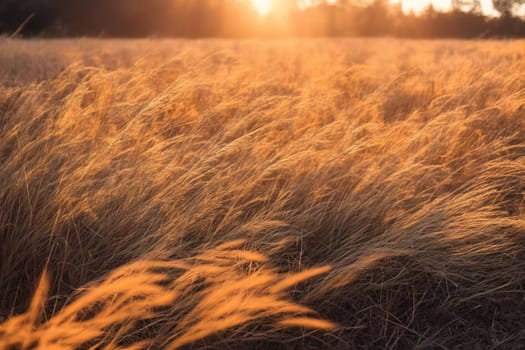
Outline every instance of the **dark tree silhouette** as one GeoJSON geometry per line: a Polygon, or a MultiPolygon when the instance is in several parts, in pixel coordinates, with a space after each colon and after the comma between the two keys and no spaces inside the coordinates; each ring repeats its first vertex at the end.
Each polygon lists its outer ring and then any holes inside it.
{"type": "Polygon", "coordinates": [[[468,12],[470,13],[481,14],[482,12],[481,0],[452,0],[452,8],[456,11],[468,12]]]}
{"type": "Polygon", "coordinates": [[[20,25],[26,22],[21,35],[140,37],[148,36],[177,37],[228,37],[292,35],[305,36],[392,36],[425,38],[451,37],[470,38],[493,36],[498,37],[525,37],[525,21],[514,16],[513,10],[516,5],[525,4],[525,0],[493,0],[494,6],[502,15],[498,18],[483,17],[480,0],[451,0],[453,10],[445,14],[430,7],[421,15],[403,13],[399,4],[393,6],[388,0],[312,0],[313,6],[301,11],[296,0],[273,0],[277,5],[274,12],[263,18],[258,14],[249,0],[49,0],[0,0],[0,33],[14,34],[20,25]]]}
{"type": "Polygon", "coordinates": [[[514,5],[520,5],[525,3],[525,0],[492,0],[494,8],[503,16],[508,17],[512,16],[512,12],[514,5]]]}

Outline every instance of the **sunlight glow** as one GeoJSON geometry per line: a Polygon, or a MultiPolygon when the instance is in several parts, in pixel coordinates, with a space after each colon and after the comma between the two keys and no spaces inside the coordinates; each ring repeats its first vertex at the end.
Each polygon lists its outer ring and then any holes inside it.
{"type": "MultiPolygon", "coordinates": [[[[428,5],[432,4],[436,10],[443,11],[447,11],[451,9],[451,0],[390,0],[391,3],[401,3],[404,12],[407,13],[412,11],[417,14],[425,10],[428,5]]],[[[483,13],[487,15],[495,15],[496,13],[492,4],[492,0],[481,0],[481,5],[483,13]]]]}
{"type": "MultiPolygon", "coordinates": [[[[392,4],[401,4],[404,13],[413,12],[420,15],[429,5],[433,6],[436,11],[447,11],[451,10],[451,0],[388,0],[392,4]]],[[[275,11],[278,6],[282,11],[281,1],[269,0],[250,0],[258,13],[264,16],[275,11]]],[[[341,0],[297,0],[297,3],[300,9],[304,9],[321,4],[323,1],[328,4],[336,4],[341,0]]],[[[480,0],[482,11],[485,15],[496,15],[497,13],[492,4],[492,0],[480,0]]],[[[374,0],[369,0],[362,3],[369,3],[374,0]]],[[[525,5],[523,9],[521,13],[525,14],[525,5]]]]}
{"type": "Polygon", "coordinates": [[[402,2],[402,8],[405,13],[412,11],[417,14],[423,12],[431,3],[436,10],[446,11],[450,9],[451,5],[451,0],[397,0],[399,1],[393,0],[392,3],[397,3],[402,2]]]}
{"type": "Polygon", "coordinates": [[[272,7],[272,0],[251,0],[256,10],[262,15],[267,15],[270,11],[272,7]]]}

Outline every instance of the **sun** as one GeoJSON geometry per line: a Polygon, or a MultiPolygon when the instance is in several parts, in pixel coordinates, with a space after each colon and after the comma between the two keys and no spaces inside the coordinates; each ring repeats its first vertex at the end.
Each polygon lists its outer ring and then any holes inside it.
{"type": "Polygon", "coordinates": [[[265,15],[269,13],[272,7],[272,0],[251,0],[255,8],[261,15],[265,15]]]}

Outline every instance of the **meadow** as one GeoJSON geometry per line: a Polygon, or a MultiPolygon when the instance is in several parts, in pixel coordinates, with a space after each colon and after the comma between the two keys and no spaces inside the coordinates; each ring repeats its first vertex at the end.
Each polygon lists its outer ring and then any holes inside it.
{"type": "Polygon", "coordinates": [[[0,47],[0,349],[519,349],[525,346],[525,41],[408,41],[391,39],[217,40],[3,40],[0,47]]]}

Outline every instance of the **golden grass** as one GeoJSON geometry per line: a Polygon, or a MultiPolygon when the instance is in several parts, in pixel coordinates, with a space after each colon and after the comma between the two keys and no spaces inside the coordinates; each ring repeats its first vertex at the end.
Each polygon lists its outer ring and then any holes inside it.
{"type": "Polygon", "coordinates": [[[437,348],[520,348],[525,340],[525,201],[525,42],[354,40],[211,41],[9,41],[0,41],[0,289],[0,348],[49,349],[97,348],[305,348],[376,349],[437,348]]]}
{"type": "Polygon", "coordinates": [[[248,263],[263,263],[267,259],[258,254],[230,249],[241,245],[245,242],[237,241],[234,246],[226,244],[193,258],[164,262],[141,261],[127,264],[117,269],[100,281],[78,291],[77,295],[58,312],[49,316],[45,315],[46,300],[50,287],[48,273],[44,272],[27,312],[10,318],[0,326],[0,349],[76,349],[82,347],[116,349],[138,349],[156,346],[168,349],[178,349],[211,335],[238,326],[237,332],[251,322],[280,317],[279,324],[329,330],[337,327],[333,323],[305,316],[313,311],[286,300],[284,291],[296,284],[327,271],[328,268],[313,269],[294,276],[284,276],[267,268],[260,268],[243,275],[241,265],[248,263]],[[162,314],[165,322],[162,332],[170,335],[161,343],[155,339],[134,339],[132,335],[139,322],[161,317],[162,314]],[[123,342],[131,345],[122,346],[123,342]]]}

